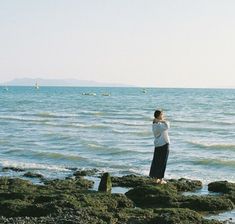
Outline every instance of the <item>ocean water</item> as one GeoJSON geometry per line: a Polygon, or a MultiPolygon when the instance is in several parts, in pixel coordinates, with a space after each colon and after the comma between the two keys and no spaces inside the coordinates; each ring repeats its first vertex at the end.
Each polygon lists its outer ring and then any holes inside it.
{"type": "MultiPolygon", "coordinates": [[[[153,111],[157,108],[164,109],[167,119],[172,123],[169,133],[171,140],[170,151],[166,174],[166,178],[179,178],[183,177],[202,180],[204,184],[217,180],[226,180],[235,182],[235,89],[184,89],[148,88],[145,92],[140,88],[112,88],[58,87],[42,87],[37,90],[32,87],[9,87],[8,92],[2,86],[0,93],[0,167],[12,166],[35,170],[49,178],[54,177],[62,178],[72,173],[71,168],[96,168],[102,171],[109,171],[113,175],[141,174],[148,175],[154,149],[153,143],[152,126],[153,111]]],[[[0,175],[6,175],[6,172],[0,171],[0,175]]]]}

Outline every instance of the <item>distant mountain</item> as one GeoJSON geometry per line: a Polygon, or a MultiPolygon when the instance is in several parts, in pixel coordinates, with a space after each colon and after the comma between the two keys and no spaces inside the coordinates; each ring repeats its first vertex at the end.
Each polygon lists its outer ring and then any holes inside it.
{"type": "Polygon", "coordinates": [[[131,87],[130,85],[120,84],[111,83],[107,83],[92,81],[85,80],[69,79],[51,79],[33,78],[22,78],[18,79],[15,79],[5,83],[1,83],[1,85],[14,86],[34,86],[36,82],[37,82],[39,86],[80,86],[93,87],[91,86],[98,87],[131,87]]]}

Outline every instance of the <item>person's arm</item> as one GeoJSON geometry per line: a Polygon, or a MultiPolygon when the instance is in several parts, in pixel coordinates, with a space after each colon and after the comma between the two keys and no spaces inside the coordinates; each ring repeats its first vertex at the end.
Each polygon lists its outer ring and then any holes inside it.
{"type": "Polygon", "coordinates": [[[160,122],[160,126],[162,130],[166,130],[170,128],[170,124],[169,121],[164,120],[160,120],[162,121],[158,121],[160,122]]]}

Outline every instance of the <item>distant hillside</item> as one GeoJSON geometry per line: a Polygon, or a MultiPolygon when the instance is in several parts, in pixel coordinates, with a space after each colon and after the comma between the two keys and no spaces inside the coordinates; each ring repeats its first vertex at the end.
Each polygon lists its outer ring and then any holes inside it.
{"type": "Polygon", "coordinates": [[[37,82],[39,86],[82,86],[93,87],[91,86],[98,87],[130,87],[130,85],[121,84],[107,83],[91,81],[86,80],[68,79],[43,79],[39,78],[35,79],[29,78],[22,78],[20,79],[15,79],[5,83],[1,83],[1,85],[14,86],[34,86],[36,82],[37,82]]]}

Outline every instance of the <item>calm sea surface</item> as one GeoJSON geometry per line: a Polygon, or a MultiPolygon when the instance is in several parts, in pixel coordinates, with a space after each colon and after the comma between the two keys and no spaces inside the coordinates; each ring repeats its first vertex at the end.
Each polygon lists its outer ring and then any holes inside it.
{"type": "MultiPolygon", "coordinates": [[[[170,152],[166,174],[166,178],[178,178],[182,177],[202,180],[205,184],[211,181],[224,180],[235,182],[235,89],[146,89],[146,93],[140,88],[120,88],[42,87],[37,90],[32,87],[9,87],[8,92],[0,86],[0,166],[13,166],[36,170],[47,177],[63,177],[73,172],[68,168],[97,168],[102,171],[108,171],[115,175],[138,174],[148,175],[154,148],[151,128],[153,113],[156,108],[162,108],[171,123],[170,135],[171,139],[170,152]],[[95,93],[87,96],[83,93],[95,93]]],[[[0,175],[6,175],[6,172],[0,172],[0,175]]]]}

